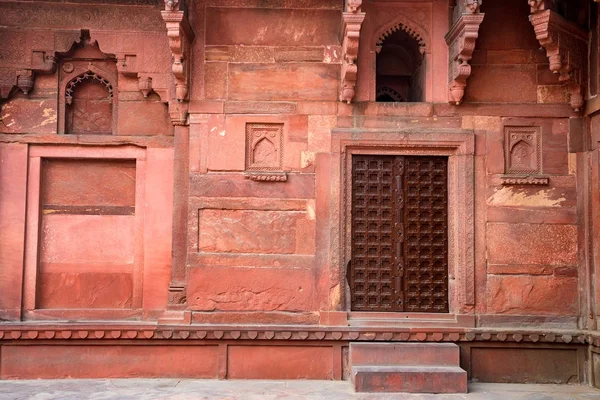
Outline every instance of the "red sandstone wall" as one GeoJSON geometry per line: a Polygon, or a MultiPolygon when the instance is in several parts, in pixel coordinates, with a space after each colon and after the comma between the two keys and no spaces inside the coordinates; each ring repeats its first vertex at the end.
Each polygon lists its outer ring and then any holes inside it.
{"type": "MultiPolygon", "coordinates": [[[[173,171],[172,129],[166,106],[158,94],[169,78],[171,58],[159,10],[150,6],[111,6],[107,4],[90,4],[85,7],[53,3],[3,2],[1,6],[0,74],[8,79],[22,68],[37,68],[33,90],[26,95],[18,91],[2,93],[11,97],[2,101],[0,131],[0,278],[0,319],[129,319],[156,318],[167,305],[167,288],[170,280],[173,171]],[[98,125],[94,118],[105,118],[113,135],[65,135],[64,91],[68,74],[78,68],[116,72],[104,76],[113,88],[114,109],[106,108],[84,116],[76,122],[85,129],[98,125]],[[156,91],[145,99],[139,89],[137,72],[153,74],[156,91]],[[70,48],[82,42],[82,29],[89,30],[90,46],[73,53],[70,48]],[[51,55],[56,57],[56,65],[41,73],[41,68],[51,55]],[[110,54],[110,61],[103,60],[103,52],[110,54]]],[[[105,88],[89,86],[77,92],[72,108],[86,110],[80,101],[105,88]]]]}
{"type": "MultiPolygon", "coordinates": [[[[341,60],[339,0],[283,6],[275,2],[194,2],[190,7],[190,22],[195,33],[189,123],[189,145],[163,136],[173,132],[164,98],[172,60],[157,6],[126,6],[92,5],[89,19],[78,13],[76,5],[46,4],[39,18],[31,18],[31,3],[6,2],[0,20],[5,41],[0,67],[27,66],[29,52],[23,59],[21,42],[71,44],[81,28],[89,29],[101,51],[129,58],[129,66],[119,66],[117,134],[124,138],[98,137],[81,142],[67,135],[58,135],[60,71],[38,75],[30,95],[15,94],[2,106],[2,139],[3,151],[1,222],[11,229],[2,231],[1,305],[6,315],[18,318],[21,296],[31,308],[93,308],[145,309],[153,316],[166,306],[170,267],[170,234],[175,236],[173,265],[187,270],[187,304],[196,322],[280,322],[317,324],[321,310],[346,310],[343,261],[334,259],[341,239],[331,234],[334,225],[346,217],[334,204],[341,195],[334,176],[341,167],[332,162],[332,129],[349,127],[359,132],[411,129],[426,132],[452,129],[475,133],[475,225],[474,310],[483,325],[514,324],[532,320],[575,327],[582,311],[582,214],[578,187],[585,164],[569,151],[571,112],[563,89],[551,73],[528,20],[526,1],[487,2],[464,104],[458,108],[447,105],[447,48],[443,37],[449,28],[447,2],[393,4],[393,14],[380,2],[365,1],[366,19],[361,40],[357,104],[347,105],[338,102],[341,60]],[[142,152],[135,156],[135,198],[125,189],[104,202],[92,198],[93,207],[134,207],[134,215],[98,216],[44,213],[44,206],[76,207],[73,196],[47,204],[26,172],[27,165],[40,158],[40,176],[46,176],[45,152],[31,154],[35,142],[73,144],[61,157],[69,159],[94,144],[90,154],[97,154],[122,181],[77,178],[92,194],[124,185],[133,176],[119,166],[124,156],[102,154],[102,146],[133,145],[142,152]],[[399,17],[408,18],[427,44],[427,103],[388,106],[361,102],[372,98],[372,72],[368,62],[379,34],[398,23],[399,17]],[[504,186],[501,182],[507,166],[507,130],[514,126],[539,128],[540,174],[549,178],[549,186],[504,186]],[[286,174],[287,182],[263,182],[250,180],[249,130],[258,123],[277,127],[275,171],[286,174]],[[30,239],[40,242],[40,274],[35,278],[19,276],[30,239]],[[108,264],[116,276],[102,301],[87,297],[108,264]],[[151,75],[157,90],[146,98],[139,92],[137,73],[151,75]],[[39,218],[25,217],[26,197],[42,203],[39,218]],[[171,202],[184,213],[185,224],[170,228],[171,202]],[[24,295],[7,280],[28,281],[24,295]],[[171,201],[172,168],[177,171],[176,197],[171,201]],[[40,235],[26,236],[25,226],[41,226],[40,235]],[[62,296],[52,291],[54,287],[77,288],[62,296]],[[184,160],[173,166],[174,151],[184,160]],[[71,223],[90,227],[82,230],[71,228],[71,223]],[[102,248],[114,249],[95,258],[102,248]],[[124,11],[137,16],[132,23],[124,11]],[[94,228],[96,218],[103,227],[94,228]]],[[[85,167],[66,165],[55,181],[65,183],[85,167]]],[[[468,307],[455,312],[474,312],[468,307]]],[[[138,314],[120,313],[119,318],[138,314]]]]}
{"type": "Polygon", "coordinates": [[[206,7],[206,34],[204,54],[204,90],[194,93],[190,121],[190,190],[188,246],[188,304],[197,322],[249,322],[318,323],[318,311],[329,301],[326,260],[316,260],[317,213],[314,156],[316,151],[328,151],[328,135],[335,122],[341,57],[339,20],[341,3],[335,1],[324,1],[315,6],[280,7],[268,5],[248,7],[241,2],[235,7],[218,7],[216,2],[206,7]],[[247,127],[252,124],[274,124],[281,127],[278,149],[281,158],[275,170],[287,173],[287,182],[257,182],[244,178],[248,166],[247,127]]]}

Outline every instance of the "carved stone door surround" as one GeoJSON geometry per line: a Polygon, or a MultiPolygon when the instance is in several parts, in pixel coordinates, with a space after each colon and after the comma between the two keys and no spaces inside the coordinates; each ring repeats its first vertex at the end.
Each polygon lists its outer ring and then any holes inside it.
{"type": "MultiPolygon", "coordinates": [[[[332,174],[331,178],[333,200],[331,242],[339,245],[332,247],[332,268],[339,268],[340,283],[346,288],[337,308],[350,311],[349,288],[346,276],[348,264],[351,258],[351,203],[352,156],[361,154],[368,155],[436,156],[448,156],[448,278],[449,316],[472,315],[475,301],[474,224],[474,131],[464,130],[442,129],[434,131],[420,131],[416,129],[394,130],[367,129],[359,132],[353,129],[343,129],[339,128],[332,131],[332,174]]],[[[423,314],[419,314],[419,318],[423,318],[423,314]]]]}

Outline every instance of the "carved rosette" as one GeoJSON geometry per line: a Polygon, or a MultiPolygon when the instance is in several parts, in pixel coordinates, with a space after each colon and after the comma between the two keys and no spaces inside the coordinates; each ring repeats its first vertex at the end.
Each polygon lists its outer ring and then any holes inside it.
{"type": "Polygon", "coordinates": [[[575,24],[566,20],[557,13],[543,6],[537,7],[538,2],[529,1],[530,5],[536,2],[536,7],[532,6],[534,13],[530,15],[529,19],[533,26],[537,39],[546,52],[552,72],[559,75],[559,80],[566,85],[570,98],[570,104],[575,111],[580,111],[584,105],[583,88],[587,66],[587,32],[575,24]]]}
{"type": "Polygon", "coordinates": [[[449,103],[459,105],[462,101],[467,84],[467,80],[470,76],[472,70],[469,62],[472,58],[478,36],[479,28],[484,18],[485,14],[479,12],[479,8],[481,4],[481,0],[465,0],[463,13],[455,23],[446,36],[446,41],[450,50],[449,58],[450,62],[449,71],[449,103]]]}
{"type": "Polygon", "coordinates": [[[358,72],[356,61],[358,56],[360,32],[361,27],[365,17],[365,13],[361,11],[362,0],[346,0],[346,10],[343,14],[342,65],[340,101],[351,102],[355,94],[355,89],[358,72]]]}

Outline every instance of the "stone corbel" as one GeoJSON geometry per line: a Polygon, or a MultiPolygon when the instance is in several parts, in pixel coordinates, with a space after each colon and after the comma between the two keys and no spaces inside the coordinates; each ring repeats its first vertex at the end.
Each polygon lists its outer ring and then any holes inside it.
{"type": "Polygon", "coordinates": [[[176,101],[169,101],[169,112],[172,124],[176,126],[187,124],[188,99],[190,76],[190,63],[191,43],[195,40],[195,35],[188,21],[183,0],[164,0],[165,4],[165,10],[161,11],[162,17],[166,24],[169,46],[172,56],[172,73],[175,83],[175,95],[176,101]]]}
{"type": "Polygon", "coordinates": [[[462,13],[445,37],[449,50],[450,67],[449,74],[449,103],[458,105],[462,102],[467,84],[467,81],[471,74],[471,67],[469,62],[472,58],[478,36],[479,28],[484,18],[485,14],[480,12],[480,7],[483,0],[464,0],[460,5],[462,13]]]}
{"type": "Polygon", "coordinates": [[[169,46],[173,57],[172,64],[172,72],[175,78],[176,90],[176,97],[177,101],[187,101],[188,97],[190,58],[190,46],[195,37],[187,19],[185,12],[178,9],[181,5],[180,1],[170,0],[165,0],[165,4],[166,10],[161,12],[163,19],[166,23],[169,46]]]}
{"type": "Polygon", "coordinates": [[[40,45],[36,43],[31,47],[25,49],[26,52],[31,52],[30,62],[16,61],[12,67],[0,69],[0,100],[7,100],[16,90],[20,90],[23,94],[27,95],[33,88],[36,74],[53,73],[56,67],[56,54],[68,51],[72,45],[80,40],[80,31],[66,31],[55,33],[53,38],[46,43],[40,45]]]}
{"type": "Polygon", "coordinates": [[[345,10],[343,14],[342,64],[340,101],[344,101],[350,103],[354,97],[358,71],[356,61],[358,56],[360,32],[361,27],[365,17],[365,13],[361,11],[362,0],[346,0],[345,10]]]}
{"type": "Polygon", "coordinates": [[[28,69],[22,70],[4,70],[2,74],[0,74],[0,100],[7,100],[12,93],[15,87],[26,95],[32,90],[34,82],[34,75],[32,70],[28,69]]]}
{"type": "Polygon", "coordinates": [[[565,84],[570,98],[570,104],[575,111],[580,111],[584,104],[583,89],[587,68],[587,43],[588,37],[587,32],[574,23],[566,20],[554,11],[548,8],[548,2],[529,0],[532,12],[529,19],[533,26],[537,39],[546,52],[549,62],[551,71],[559,76],[559,81],[565,84]]]}

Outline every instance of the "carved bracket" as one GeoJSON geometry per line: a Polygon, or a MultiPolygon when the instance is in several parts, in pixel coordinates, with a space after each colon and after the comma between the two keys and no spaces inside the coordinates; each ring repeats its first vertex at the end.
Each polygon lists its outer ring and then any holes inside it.
{"type": "Polygon", "coordinates": [[[167,28],[167,33],[169,41],[169,46],[172,56],[172,72],[175,78],[176,86],[176,97],[177,101],[183,101],[187,100],[189,81],[190,57],[190,46],[193,41],[195,36],[190,26],[184,11],[176,11],[168,3],[172,3],[177,4],[178,2],[169,1],[167,4],[167,10],[161,12],[167,28]]]}
{"type": "Polygon", "coordinates": [[[36,73],[51,73],[55,71],[56,65],[56,53],[67,52],[73,44],[80,41],[81,31],[68,31],[56,32],[47,40],[41,41],[33,48],[22,43],[22,39],[17,32],[8,31],[0,33],[6,42],[2,61],[0,59],[0,100],[7,100],[17,89],[27,95],[33,88],[36,73]],[[24,56],[28,52],[32,56],[24,56]]]}
{"type": "MultiPolygon", "coordinates": [[[[171,119],[173,125],[187,125],[188,97],[190,73],[191,43],[195,40],[195,35],[189,24],[186,13],[184,2],[180,0],[165,0],[165,10],[161,11],[162,17],[166,24],[169,47],[172,57],[172,63],[171,70],[175,83],[175,92],[176,102],[169,101],[169,112],[171,119]]],[[[145,86],[147,82],[142,83],[140,79],[140,87],[145,86]]]]}
{"type": "Polygon", "coordinates": [[[547,8],[547,1],[537,1],[529,0],[532,12],[529,19],[533,26],[537,39],[545,50],[550,64],[550,70],[554,73],[559,75],[559,80],[566,85],[570,98],[570,104],[575,111],[580,111],[584,104],[583,89],[587,68],[587,43],[588,37],[587,32],[575,24],[566,20],[557,13],[547,8]]]}
{"type": "Polygon", "coordinates": [[[447,34],[445,38],[449,48],[449,58],[450,62],[449,71],[449,103],[459,105],[462,101],[467,84],[467,80],[470,76],[472,70],[469,62],[472,58],[480,26],[483,21],[485,14],[480,13],[481,0],[464,0],[462,6],[463,12],[447,34]]]}
{"type": "Polygon", "coordinates": [[[365,17],[365,13],[361,11],[362,0],[346,0],[345,12],[343,14],[342,64],[341,79],[340,101],[351,102],[355,94],[355,89],[358,72],[356,61],[358,56],[360,32],[361,27],[365,17]]]}

